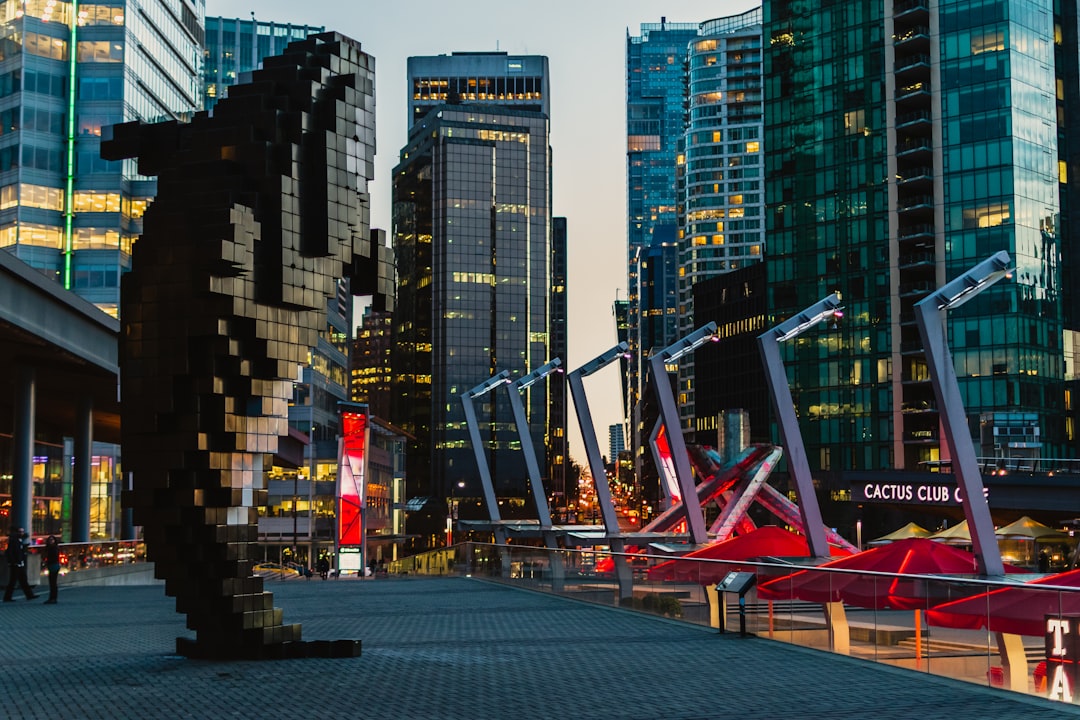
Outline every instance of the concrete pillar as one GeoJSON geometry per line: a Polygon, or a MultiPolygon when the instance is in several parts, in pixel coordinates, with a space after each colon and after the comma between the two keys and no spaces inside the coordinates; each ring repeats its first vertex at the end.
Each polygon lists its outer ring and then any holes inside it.
{"type": "Polygon", "coordinates": [[[32,534],[33,485],[32,481],[35,429],[35,394],[36,374],[34,368],[21,365],[16,382],[15,417],[13,444],[13,462],[12,507],[10,519],[12,529],[22,527],[32,534]]]}
{"type": "Polygon", "coordinates": [[[75,420],[73,481],[72,488],[72,521],[71,542],[84,543],[90,540],[89,522],[91,489],[91,468],[93,415],[91,398],[84,396],[79,401],[75,420]]]}
{"type": "Polygon", "coordinates": [[[1017,692],[1028,692],[1028,664],[1021,636],[1009,633],[995,632],[998,650],[1005,676],[1005,687],[1017,692]]]}
{"type": "Polygon", "coordinates": [[[843,602],[836,601],[822,604],[828,628],[830,647],[831,651],[837,654],[850,655],[850,631],[843,602]]]}
{"type": "MultiPolygon", "coordinates": [[[[137,540],[136,530],[132,508],[128,507],[123,507],[121,511],[121,534],[120,538],[123,540],[137,540]]],[[[123,488],[126,490],[132,490],[132,476],[131,472],[126,472],[123,477],[123,488]]]]}

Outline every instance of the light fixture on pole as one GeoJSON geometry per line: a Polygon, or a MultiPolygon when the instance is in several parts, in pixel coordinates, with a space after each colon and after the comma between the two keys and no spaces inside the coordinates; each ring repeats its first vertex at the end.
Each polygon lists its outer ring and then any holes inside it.
{"type": "Polygon", "coordinates": [[[794,409],[794,405],[778,343],[794,338],[823,321],[839,317],[842,313],[839,294],[834,293],[758,336],[759,348],[766,371],[766,378],[777,419],[790,474],[794,481],[803,528],[811,556],[821,558],[829,558],[829,549],[803,441],[794,409]]]}

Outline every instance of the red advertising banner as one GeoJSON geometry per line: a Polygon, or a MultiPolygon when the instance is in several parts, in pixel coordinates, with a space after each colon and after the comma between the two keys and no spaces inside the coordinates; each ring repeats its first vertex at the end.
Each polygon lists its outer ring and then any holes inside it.
{"type": "Polygon", "coordinates": [[[338,483],[339,504],[338,517],[338,546],[362,546],[364,537],[363,510],[366,500],[365,456],[366,446],[367,416],[361,413],[347,411],[342,413],[342,436],[339,454],[338,483]]]}

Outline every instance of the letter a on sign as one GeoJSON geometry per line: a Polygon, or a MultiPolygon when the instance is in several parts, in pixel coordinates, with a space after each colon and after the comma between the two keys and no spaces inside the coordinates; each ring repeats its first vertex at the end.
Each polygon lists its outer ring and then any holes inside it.
{"type": "Polygon", "coordinates": [[[1048,684],[1048,699],[1062,701],[1068,703],[1073,702],[1073,696],[1068,679],[1065,666],[1061,664],[1054,664],[1049,667],[1051,674],[1050,680],[1048,684]]]}

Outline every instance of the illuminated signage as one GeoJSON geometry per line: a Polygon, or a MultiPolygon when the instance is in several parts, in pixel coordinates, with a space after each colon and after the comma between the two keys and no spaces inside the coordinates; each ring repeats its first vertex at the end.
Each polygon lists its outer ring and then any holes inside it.
{"type": "Polygon", "coordinates": [[[1046,674],[1045,679],[1047,697],[1052,700],[1071,703],[1076,699],[1075,691],[1078,673],[1077,660],[1080,655],[1080,639],[1077,635],[1080,624],[1080,616],[1062,616],[1045,615],[1046,674]]]}
{"type": "MultiPolygon", "coordinates": [[[[851,500],[855,502],[916,504],[921,505],[959,505],[963,502],[960,486],[955,484],[870,481],[868,482],[853,482],[851,489],[851,500]]],[[[984,487],[984,496],[988,496],[988,491],[984,487]]]]}
{"type": "Polygon", "coordinates": [[[338,546],[362,546],[364,533],[363,510],[366,500],[365,458],[367,427],[367,416],[361,413],[347,411],[342,413],[342,429],[343,435],[340,441],[338,479],[339,510],[338,515],[338,546]]]}

